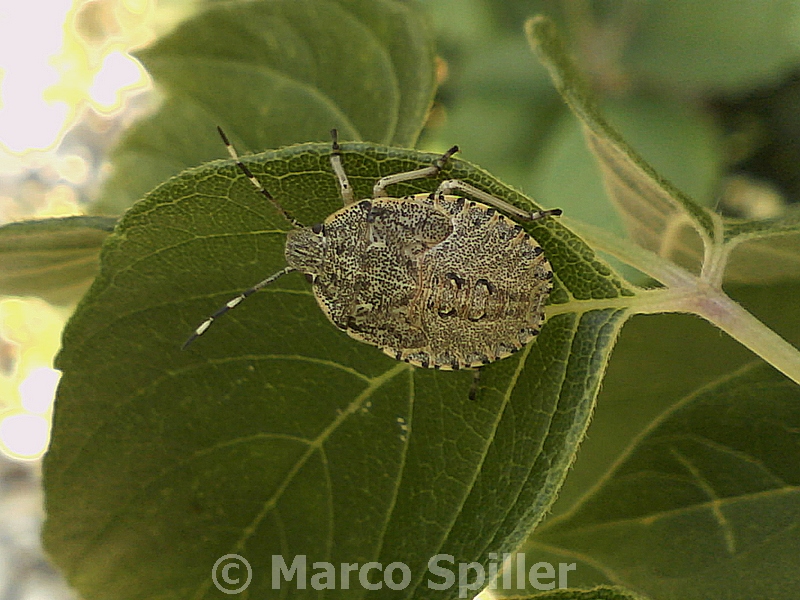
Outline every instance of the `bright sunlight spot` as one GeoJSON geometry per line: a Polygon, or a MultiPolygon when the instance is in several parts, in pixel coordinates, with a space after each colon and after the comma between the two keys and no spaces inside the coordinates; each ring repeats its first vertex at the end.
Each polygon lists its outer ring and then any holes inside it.
{"type": "Polygon", "coordinates": [[[38,458],[45,451],[49,435],[49,423],[53,400],[60,373],[49,366],[59,346],[60,334],[66,313],[64,309],[57,309],[41,300],[8,299],[0,302],[0,338],[11,357],[13,368],[0,373],[0,449],[15,458],[38,458]]]}
{"type": "Polygon", "coordinates": [[[49,436],[49,420],[41,416],[29,414],[19,414],[6,417],[0,422],[0,442],[4,451],[13,457],[24,459],[38,458],[46,449],[49,436]]]}
{"type": "Polygon", "coordinates": [[[59,81],[59,74],[49,59],[61,49],[64,35],[64,21],[72,4],[71,0],[28,0],[24,2],[0,2],[0,67],[2,74],[0,85],[0,140],[5,147],[14,152],[20,152],[33,148],[43,149],[55,145],[70,112],[68,105],[62,101],[53,102],[44,100],[44,92],[59,81]]]}
{"type": "Polygon", "coordinates": [[[109,112],[119,109],[122,105],[124,91],[140,87],[147,81],[147,76],[139,62],[128,54],[120,51],[115,51],[107,55],[89,91],[91,97],[101,110],[109,112]]]}
{"type": "Polygon", "coordinates": [[[33,369],[18,387],[22,407],[26,412],[13,414],[0,419],[0,446],[9,454],[18,458],[37,458],[43,454],[47,446],[50,425],[49,418],[56,389],[61,373],[49,367],[38,367],[33,369]]]}
{"type": "Polygon", "coordinates": [[[140,64],[129,54],[129,50],[149,40],[153,33],[140,23],[152,1],[141,0],[137,2],[64,0],[27,0],[23,2],[0,1],[0,146],[13,153],[52,149],[58,144],[67,129],[86,106],[92,106],[100,112],[111,112],[121,108],[126,92],[144,89],[150,85],[148,76],[140,64]],[[98,35],[97,28],[108,28],[112,34],[98,35]],[[82,31],[77,31],[74,21],[82,17],[82,31]]]}
{"type": "MultiPolygon", "coordinates": [[[[98,181],[113,132],[130,120],[129,100],[150,87],[150,77],[130,53],[154,39],[155,0],[0,0],[0,224],[31,218],[83,214],[85,201],[97,192],[98,181]]],[[[60,375],[51,365],[59,346],[61,329],[74,307],[53,307],[40,299],[0,299],[0,451],[18,459],[39,458],[47,448],[53,402],[60,375]]]]}
{"type": "Polygon", "coordinates": [[[19,386],[19,392],[21,399],[21,404],[28,412],[42,415],[47,413],[51,408],[55,396],[56,388],[61,375],[60,371],[47,367],[39,367],[32,370],[28,376],[19,386]]]}

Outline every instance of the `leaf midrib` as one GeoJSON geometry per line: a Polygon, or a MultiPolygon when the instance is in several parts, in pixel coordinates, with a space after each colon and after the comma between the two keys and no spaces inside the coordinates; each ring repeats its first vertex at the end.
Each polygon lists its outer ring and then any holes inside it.
{"type": "MultiPolygon", "coordinates": [[[[255,532],[262,521],[276,505],[283,493],[314,452],[322,449],[325,441],[352,415],[356,413],[377,389],[400,373],[409,371],[414,368],[404,363],[400,363],[371,380],[368,386],[343,410],[336,417],[308,446],[305,453],[300,457],[273,494],[264,504],[262,509],[245,529],[243,534],[231,549],[231,553],[242,549],[247,541],[255,532]]],[[[205,578],[198,588],[194,597],[200,599],[212,583],[205,578]]],[[[326,461],[325,464],[325,473],[329,477],[326,461]]]]}
{"type": "MultiPolygon", "coordinates": [[[[775,488],[712,500],[701,502],[678,508],[654,512],[641,516],[602,521],[595,524],[555,529],[559,534],[578,535],[600,532],[606,529],[629,524],[646,526],[651,527],[656,521],[674,517],[680,517],[699,510],[713,511],[715,502],[718,507],[732,506],[739,503],[763,500],[795,493],[800,493],[800,485],[789,485],[779,488],[775,488]]],[[[550,531],[554,531],[551,527],[550,531]]]]}

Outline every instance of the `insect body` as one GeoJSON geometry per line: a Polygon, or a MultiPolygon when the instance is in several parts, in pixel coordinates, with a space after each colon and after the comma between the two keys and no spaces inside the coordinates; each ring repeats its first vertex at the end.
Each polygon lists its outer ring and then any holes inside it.
{"type": "MultiPolygon", "coordinates": [[[[562,213],[559,209],[529,213],[456,179],[443,182],[434,193],[394,198],[386,196],[387,185],[437,174],[457,147],[452,148],[429,167],[386,177],[375,183],[373,198],[355,202],[342,164],[335,131],[331,163],[339,181],[345,206],[321,223],[308,227],[298,226],[287,234],[285,253],[287,267],[228,302],[196,329],[184,346],[206,331],[213,321],[255,292],[289,271],[301,271],[310,278],[318,304],[331,321],[354,338],[377,346],[392,357],[422,367],[454,369],[479,367],[514,353],[538,334],[544,319],[544,304],[552,288],[553,271],[540,246],[515,222],[497,211],[497,207],[521,219],[533,220],[562,213]],[[457,191],[481,201],[471,200],[451,194],[457,191]]],[[[262,194],[278,205],[239,159],[220,130],[233,158],[262,194]]]]}

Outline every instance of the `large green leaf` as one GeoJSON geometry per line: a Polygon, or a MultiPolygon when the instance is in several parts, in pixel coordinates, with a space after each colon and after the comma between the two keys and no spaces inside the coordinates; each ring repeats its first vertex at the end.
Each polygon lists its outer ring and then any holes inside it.
{"type": "Polygon", "coordinates": [[[0,294],[25,296],[36,295],[56,304],[68,304],[76,301],[82,296],[99,270],[99,250],[103,242],[113,229],[117,219],[104,217],[65,217],[13,223],[0,227],[0,294]]]}
{"type": "MultiPolygon", "coordinates": [[[[190,170],[164,184],[129,211],[103,250],[101,273],[67,327],[58,364],[63,373],[56,404],[52,442],[44,464],[47,511],[44,538],[47,550],[84,598],[159,598],[222,597],[211,582],[211,566],[225,553],[241,553],[253,566],[252,598],[278,596],[270,587],[270,555],[307,555],[309,561],[406,563],[414,577],[405,595],[447,597],[456,591],[437,592],[427,588],[426,563],[436,553],[450,553],[459,561],[488,561],[490,553],[510,551],[526,536],[552,503],[586,428],[608,356],[633,296],[580,240],[554,220],[534,223],[528,228],[546,250],[557,272],[551,314],[539,338],[521,353],[485,368],[476,402],[467,398],[472,375],[411,368],[345,336],[324,318],[302,276],[288,275],[220,321],[184,353],[179,346],[200,320],[239,291],[283,266],[284,232],[291,227],[228,160],[190,170]]],[[[245,159],[250,168],[293,216],[305,223],[317,222],[340,205],[335,177],[330,170],[328,144],[306,144],[245,159]]],[[[368,195],[376,177],[429,164],[434,156],[355,143],[344,145],[344,162],[358,195],[368,195]]],[[[457,177],[523,206],[531,202],[465,162],[454,160],[441,177],[457,177]]],[[[425,180],[398,187],[397,194],[434,189],[434,181],[425,180]]]]}
{"type": "Polygon", "coordinates": [[[580,560],[574,581],[581,572],[595,574],[582,582],[611,581],[659,598],[796,598],[800,551],[797,529],[800,518],[800,388],[767,366],[757,365],[746,368],[686,397],[642,434],[598,487],[570,512],[544,525],[535,534],[533,547],[580,560]]]}
{"type": "MultiPolygon", "coordinates": [[[[653,420],[683,397],[752,362],[752,353],[708,323],[692,315],[661,314],[634,317],[627,322],[621,333],[597,400],[598,407],[576,460],[552,510],[557,515],[571,508],[611,467],[633,438],[650,425],[653,420]]],[[[800,285],[795,284],[737,287],[731,289],[732,297],[750,309],[771,328],[795,346],[800,345],[800,303],[795,301],[800,293],[800,285]]]]}
{"type": "Polygon", "coordinates": [[[428,24],[416,3],[405,0],[239,0],[211,5],[138,55],[166,97],[158,112],[131,128],[111,157],[115,170],[93,210],[117,215],[152,188],[183,169],[220,157],[220,146],[214,126],[221,125],[242,150],[257,151],[300,142],[327,140],[330,128],[337,127],[343,138],[412,147],[423,126],[435,89],[433,40],[428,24]]]}

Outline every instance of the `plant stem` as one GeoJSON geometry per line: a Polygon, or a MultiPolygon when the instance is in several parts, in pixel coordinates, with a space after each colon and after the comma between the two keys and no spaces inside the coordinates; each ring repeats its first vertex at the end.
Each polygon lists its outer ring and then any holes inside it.
{"type": "Polygon", "coordinates": [[[658,281],[668,287],[686,287],[692,285],[696,277],[684,269],[670,261],[626,239],[620,237],[602,228],[566,217],[561,217],[564,224],[574,231],[595,248],[607,253],[658,281]]]}
{"type": "Polygon", "coordinates": [[[574,310],[576,305],[584,312],[607,304],[606,308],[612,305],[629,306],[633,313],[644,314],[667,312],[685,312],[700,316],[719,328],[795,382],[800,384],[800,351],[769,328],[724,293],[719,284],[727,257],[727,249],[723,247],[705,257],[712,263],[703,270],[703,276],[711,280],[700,278],[652,252],[599,228],[566,218],[568,225],[597,248],[610,254],[661,282],[667,289],[649,290],[637,290],[636,296],[597,301],[583,301],[550,307],[547,315],[574,310]]]}

